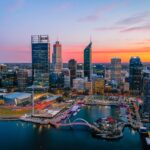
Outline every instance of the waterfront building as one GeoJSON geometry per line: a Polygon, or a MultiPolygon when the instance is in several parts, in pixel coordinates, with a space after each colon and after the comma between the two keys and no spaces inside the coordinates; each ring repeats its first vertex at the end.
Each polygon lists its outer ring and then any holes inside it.
{"type": "Polygon", "coordinates": [[[62,69],[62,48],[60,47],[62,47],[59,41],[56,41],[56,42],[53,46],[52,62],[52,64],[54,73],[55,72],[60,73],[62,69]]]}
{"type": "Polygon", "coordinates": [[[105,82],[103,78],[97,78],[93,80],[93,94],[97,94],[104,95],[104,88],[105,82]]]}
{"type": "Polygon", "coordinates": [[[17,73],[17,85],[19,90],[21,91],[25,90],[26,86],[27,88],[28,82],[28,71],[25,69],[20,69],[17,73]]]}
{"type": "Polygon", "coordinates": [[[49,86],[49,79],[50,63],[50,48],[49,37],[46,35],[35,35],[31,36],[32,53],[32,73],[33,85],[48,86],[49,86]]]}
{"type": "Polygon", "coordinates": [[[84,77],[87,77],[89,81],[91,80],[92,70],[92,42],[90,42],[88,46],[84,49],[84,77]]]}
{"type": "Polygon", "coordinates": [[[111,80],[115,81],[118,85],[121,81],[121,67],[122,69],[121,63],[121,59],[116,57],[112,57],[114,58],[111,58],[111,80]]]}
{"type": "Polygon", "coordinates": [[[64,88],[70,88],[70,70],[68,68],[64,68],[63,67],[62,72],[64,76],[64,88]]]}
{"type": "Polygon", "coordinates": [[[25,104],[27,104],[31,102],[31,99],[32,97],[30,93],[18,92],[12,92],[14,93],[5,94],[3,97],[6,103],[18,105],[25,104]]]}
{"type": "Polygon", "coordinates": [[[129,67],[129,76],[130,90],[131,94],[136,95],[137,95],[141,94],[142,86],[142,72],[143,66],[139,57],[131,57],[129,67]]]}
{"type": "Polygon", "coordinates": [[[101,78],[104,78],[105,76],[105,69],[104,65],[100,64],[97,64],[93,65],[93,74],[95,74],[101,78]]]}
{"type": "Polygon", "coordinates": [[[70,75],[71,87],[73,84],[73,79],[77,78],[76,77],[77,63],[75,59],[70,59],[68,62],[68,67],[70,71],[70,75]]]}

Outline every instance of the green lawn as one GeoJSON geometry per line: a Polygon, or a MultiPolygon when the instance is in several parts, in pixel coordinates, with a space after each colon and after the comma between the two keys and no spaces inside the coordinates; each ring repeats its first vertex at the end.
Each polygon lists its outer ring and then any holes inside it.
{"type": "Polygon", "coordinates": [[[0,109],[0,117],[19,117],[23,115],[31,112],[31,110],[19,109],[15,110],[15,109],[6,108],[2,107],[0,109]]]}

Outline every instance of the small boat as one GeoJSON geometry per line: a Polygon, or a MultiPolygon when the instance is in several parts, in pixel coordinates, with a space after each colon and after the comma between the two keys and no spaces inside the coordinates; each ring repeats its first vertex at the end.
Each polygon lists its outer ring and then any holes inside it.
{"type": "Polygon", "coordinates": [[[77,115],[77,112],[76,112],[72,115],[75,116],[77,115]]]}

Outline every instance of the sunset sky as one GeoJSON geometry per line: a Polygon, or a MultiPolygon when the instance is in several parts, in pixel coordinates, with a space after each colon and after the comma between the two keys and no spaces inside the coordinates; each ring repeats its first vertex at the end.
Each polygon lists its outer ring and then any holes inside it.
{"type": "Polygon", "coordinates": [[[31,62],[31,34],[48,34],[50,38],[51,48],[52,53],[52,46],[57,39],[59,39],[62,45],[63,57],[63,62],[67,62],[69,59],[74,58],[79,62],[83,62],[83,50],[89,42],[91,37],[93,43],[92,52],[92,61],[97,63],[100,62],[110,62],[111,57],[117,56],[121,58],[123,62],[128,62],[131,56],[139,56],[143,62],[150,62],[150,0],[1,0],[0,3],[0,62],[31,62]]]}

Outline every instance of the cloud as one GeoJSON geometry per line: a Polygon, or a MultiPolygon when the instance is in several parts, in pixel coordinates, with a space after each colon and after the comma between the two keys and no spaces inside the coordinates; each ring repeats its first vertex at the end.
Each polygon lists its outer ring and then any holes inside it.
{"type": "Polygon", "coordinates": [[[128,32],[141,31],[149,31],[150,29],[150,25],[143,25],[139,26],[129,27],[122,30],[119,32],[128,32]]]}
{"type": "Polygon", "coordinates": [[[132,16],[124,19],[117,22],[116,23],[116,24],[123,25],[131,25],[143,22],[147,20],[149,18],[150,20],[150,11],[144,11],[146,12],[139,13],[132,16]]]}
{"type": "Polygon", "coordinates": [[[118,6],[113,4],[115,3],[111,4],[107,6],[101,8],[95,9],[97,10],[92,13],[84,17],[79,18],[77,21],[80,22],[91,22],[99,20],[100,18],[101,17],[105,14],[111,11],[117,7],[118,6]]]}
{"type": "Polygon", "coordinates": [[[119,27],[115,26],[117,27],[113,26],[111,27],[98,27],[93,30],[98,31],[106,31],[119,30],[124,28],[122,27],[121,27],[117,26],[119,27]]]}

